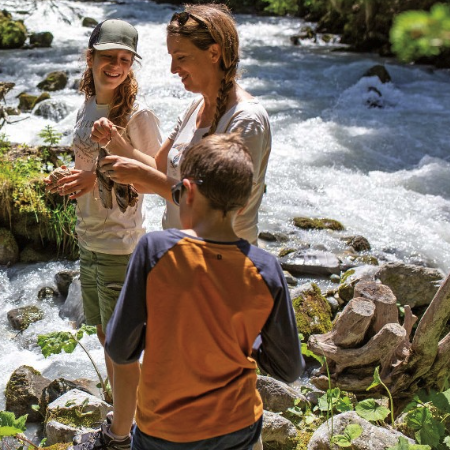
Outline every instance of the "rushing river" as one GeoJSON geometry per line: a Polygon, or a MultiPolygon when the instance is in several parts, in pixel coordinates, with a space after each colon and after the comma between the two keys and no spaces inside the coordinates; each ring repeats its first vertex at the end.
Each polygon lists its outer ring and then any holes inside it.
{"type": "MultiPolygon", "coordinates": [[[[344,246],[335,234],[322,232],[300,232],[291,224],[293,216],[326,217],[336,219],[344,224],[347,234],[361,234],[369,240],[373,254],[384,260],[399,260],[436,267],[447,273],[450,267],[450,72],[425,67],[403,66],[390,59],[335,50],[339,45],[305,41],[299,46],[292,46],[289,37],[297,32],[302,24],[299,19],[237,16],[242,49],[241,62],[242,75],[241,84],[259,98],[269,112],[273,129],[273,148],[267,175],[267,191],[261,208],[260,230],[297,234],[295,238],[336,251],[344,246]],[[374,64],[385,64],[393,83],[382,84],[373,78],[360,78],[374,64]],[[380,108],[370,108],[367,103],[377,94],[367,87],[375,87],[380,93],[380,108]]],[[[81,18],[88,16],[99,20],[116,17],[131,21],[139,31],[139,52],[143,57],[142,65],[136,69],[140,87],[140,101],[152,108],[160,118],[163,135],[167,135],[192,96],[184,90],[178,77],[170,73],[170,62],[165,45],[165,25],[173,13],[174,7],[145,1],[123,1],[119,4],[66,1],[28,1],[4,0],[2,6],[24,21],[30,31],[51,31],[55,37],[51,49],[0,51],[0,80],[17,84],[7,96],[8,105],[17,106],[16,95],[22,92],[38,93],[36,86],[50,71],[65,70],[70,76],[66,89],[50,94],[56,102],[51,120],[25,113],[10,120],[27,117],[24,121],[5,126],[1,131],[13,142],[43,144],[37,133],[49,124],[63,134],[62,144],[70,144],[76,112],[84,99],[76,91],[76,81],[84,69],[83,54],[91,29],[81,27],[81,18]],[[31,14],[19,14],[29,8],[31,14]]],[[[1,301],[0,306],[0,392],[4,387],[11,373],[23,363],[33,366],[49,378],[96,377],[86,357],[78,348],[72,356],[58,355],[44,359],[36,345],[36,335],[52,331],[70,329],[70,323],[60,318],[54,300],[37,301],[37,293],[42,286],[53,285],[54,274],[65,268],[77,268],[77,263],[54,262],[27,266],[19,265],[0,270],[1,301]],[[44,309],[45,319],[30,326],[25,332],[18,334],[9,327],[6,315],[11,308],[37,303],[44,309]]],[[[159,229],[163,206],[161,199],[147,196],[148,230],[159,229]]],[[[102,361],[102,352],[94,338],[84,340],[96,360],[102,361]]],[[[0,411],[4,406],[4,398],[0,393],[0,411]]],[[[275,252],[277,246],[267,246],[275,252]]]]}

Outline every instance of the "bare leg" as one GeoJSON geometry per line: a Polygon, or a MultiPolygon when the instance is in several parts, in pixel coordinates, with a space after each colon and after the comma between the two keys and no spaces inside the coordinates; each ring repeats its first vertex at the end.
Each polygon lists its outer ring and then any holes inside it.
{"type": "MultiPolygon", "coordinates": [[[[113,386],[114,376],[114,366],[112,361],[105,351],[104,352],[105,360],[108,379],[111,387],[112,392],[114,392],[113,386]]],[[[97,335],[100,342],[103,347],[104,347],[105,343],[105,339],[106,337],[103,331],[101,323],[100,325],[97,325],[97,335]]]]}

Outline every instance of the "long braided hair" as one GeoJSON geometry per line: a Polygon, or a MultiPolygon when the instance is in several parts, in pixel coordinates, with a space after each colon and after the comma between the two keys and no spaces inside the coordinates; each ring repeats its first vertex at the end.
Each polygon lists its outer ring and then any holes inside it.
{"type": "Polygon", "coordinates": [[[220,119],[226,111],[226,107],[230,91],[231,91],[237,78],[237,72],[239,61],[239,39],[235,22],[228,7],[222,4],[204,4],[202,5],[185,5],[185,12],[192,16],[185,23],[181,24],[174,14],[174,18],[167,27],[167,34],[170,36],[181,36],[189,39],[195,46],[201,50],[207,50],[212,44],[217,43],[221,49],[221,55],[220,67],[224,72],[217,98],[215,114],[210,129],[204,136],[215,134],[220,119]]]}
{"type": "MultiPolygon", "coordinates": [[[[135,107],[135,102],[138,89],[138,84],[132,69],[131,69],[128,74],[126,79],[115,89],[113,100],[108,113],[108,119],[116,125],[122,127],[126,127],[129,116],[135,107]]],[[[95,95],[96,94],[93,74],[91,68],[87,67],[82,76],[79,88],[79,91],[84,93],[86,100],[95,95]]],[[[87,50],[87,58],[94,58],[96,50],[92,48],[87,50]]]]}

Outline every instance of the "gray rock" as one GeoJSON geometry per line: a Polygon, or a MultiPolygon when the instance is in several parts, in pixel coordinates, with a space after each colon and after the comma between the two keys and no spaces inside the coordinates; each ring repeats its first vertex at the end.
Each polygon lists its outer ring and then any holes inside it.
{"type": "MultiPolygon", "coordinates": [[[[274,412],[286,412],[289,408],[293,407],[297,398],[302,397],[302,395],[298,393],[288,385],[271,377],[258,375],[257,382],[257,389],[260,394],[263,401],[264,409],[274,412]]],[[[304,398],[304,402],[306,405],[306,399],[304,398]]]]}
{"type": "Polygon", "coordinates": [[[50,384],[50,380],[44,377],[37,371],[31,367],[27,366],[21,366],[13,372],[7,384],[5,393],[6,401],[6,410],[14,413],[17,418],[28,413],[27,422],[41,422],[43,418],[39,411],[32,410],[32,405],[39,404],[43,389],[50,384]]]}
{"type": "Polygon", "coordinates": [[[47,445],[52,445],[58,442],[70,442],[76,434],[89,432],[94,430],[106,418],[106,414],[113,409],[112,406],[96,397],[77,389],[73,389],[63,395],[48,405],[45,426],[45,431],[47,438],[47,445]]]}
{"type": "Polygon", "coordinates": [[[68,80],[67,73],[60,71],[56,71],[48,74],[46,78],[36,86],[40,89],[47,91],[55,91],[63,89],[66,85],[68,80]]]}
{"type": "MultiPolygon", "coordinates": [[[[357,439],[353,440],[351,448],[354,450],[383,450],[391,446],[395,446],[401,436],[406,438],[411,444],[415,443],[412,439],[408,438],[401,433],[397,431],[390,429],[378,427],[363,419],[355,411],[349,411],[333,417],[333,430],[335,435],[343,434],[346,426],[350,424],[359,424],[362,428],[362,433],[357,439]]],[[[308,445],[307,450],[326,450],[331,449],[336,450],[340,449],[337,445],[333,445],[329,442],[331,425],[330,420],[319,427],[314,433],[308,445]]]]}
{"type": "Polygon", "coordinates": [[[302,275],[307,274],[320,276],[321,275],[340,274],[340,263],[338,258],[333,254],[328,252],[309,250],[301,250],[289,254],[279,260],[283,269],[288,271],[295,275],[302,275]]]}
{"type": "Polygon", "coordinates": [[[54,37],[52,33],[47,31],[47,32],[32,33],[30,36],[30,45],[36,47],[51,47],[52,42],[54,37]]]}
{"type": "Polygon", "coordinates": [[[52,120],[56,122],[59,122],[65,118],[69,113],[69,109],[67,105],[64,101],[52,99],[47,99],[37,104],[33,110],[34,115],[43,117],[43,118],[52,120]]]}
{"type": "Polygon", "coordinates": [[[297,430],[294,424],[287,419],[277,414],[264,410],[262,436],[262,440],[264,444],[280,445],[284,446],[282,448],[287,450],[290,449],[294,450],[296,447],[297,430]]]}
{"type": "Polygon", "coordinates": [[[291,286],[297,286],[298,282],[298,280],[294,277],[287,271],[283,271],[287,284],[291,286]]]}
{"type": "Polygon", "coordinates": [[[398,302],[403,306],[408,305],[412,308],[422,306],[429,305],[440,286],[444,278],[443,273],[437,269],[429,268],[396,262],[385,264],[378,269],[375,276],[384,284],[390,287],[396,297],[398,302]]]}

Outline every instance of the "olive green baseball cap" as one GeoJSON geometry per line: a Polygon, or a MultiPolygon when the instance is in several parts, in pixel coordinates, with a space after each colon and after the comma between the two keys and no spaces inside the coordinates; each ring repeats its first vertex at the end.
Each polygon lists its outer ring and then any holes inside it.
{"type": "Polygon", "coordinates": [[[142,58],[137,52],[138,33],[134,26],[125,21],[118,19],[107,19],[96,26],[91,35],[88,46],[97,50],[110,50],[121,49],[130,51],[137,56],[135,57],[142,58]]]}

